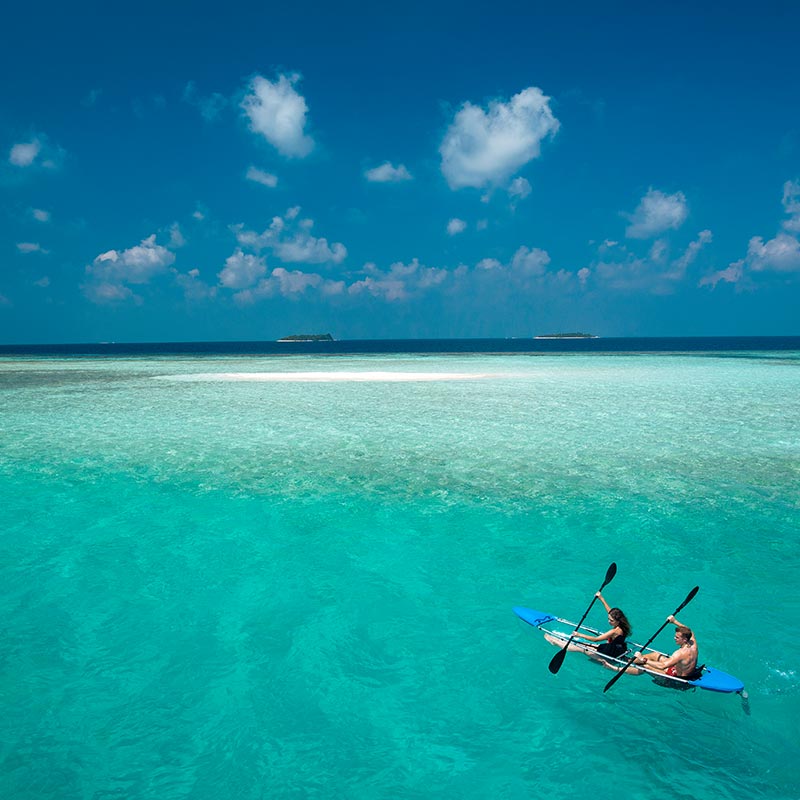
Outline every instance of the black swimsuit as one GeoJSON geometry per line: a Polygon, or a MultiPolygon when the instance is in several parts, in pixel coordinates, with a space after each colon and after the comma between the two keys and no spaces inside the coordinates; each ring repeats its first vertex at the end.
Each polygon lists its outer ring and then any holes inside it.
{"type": "Polygon", "coordinates": [[[600,644],[597,648],[597,652],[601,654],[613,657],[619,657],[627,651],[627,646],[624,635],[617,635],[611,639],[600,644]]]}

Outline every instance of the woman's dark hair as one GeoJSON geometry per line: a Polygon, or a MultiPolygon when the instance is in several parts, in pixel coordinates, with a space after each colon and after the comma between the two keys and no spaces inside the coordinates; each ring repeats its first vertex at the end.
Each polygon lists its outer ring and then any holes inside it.
{"type": "Polygon", "coordinates": [[[617,627],[621,629],[624,637],[630,636],[631,630],[631,625],[623,612],[618,607],[610,608],[609,615],[617,627]]]}

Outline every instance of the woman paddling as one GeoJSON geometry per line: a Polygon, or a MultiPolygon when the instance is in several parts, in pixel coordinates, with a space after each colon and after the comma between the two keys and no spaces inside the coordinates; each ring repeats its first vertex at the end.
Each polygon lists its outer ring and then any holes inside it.
{"type": "Polygon", "coordinates": [[[579,638],[591,642],[599,642],[596,649],[598,654],[617,658],[627,651],[626,637],[631,633],[630,623],[623,612],[617,607],[611,608],[599,590],[595,595],[602,603],[608,614],[608,623],[614,627],[602,634],[595,636],[575,631],[572,638],[579,638]]]}

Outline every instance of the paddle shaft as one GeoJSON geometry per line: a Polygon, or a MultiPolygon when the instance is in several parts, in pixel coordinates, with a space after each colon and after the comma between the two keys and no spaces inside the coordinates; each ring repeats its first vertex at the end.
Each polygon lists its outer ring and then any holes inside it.
{"type": "MultiPolygon", "coordinates": [[[[548,668],[552,674],[556,674],[563,663],[567,650],[575,635],[571,634],[564,647],[552,658],[548,668]]],[[[609,566],[603,583],[597,593],[602,591],[613,579],[617,570],[616,562],[612,562],[609,566]]],[[[584,614],[575,628],[578,629],[588,615],[597,599],[596,593],[584,614]]]]}
{"type": "MultiPolygon", "coordinates": [[[[614,684],[627,670],[635,660],[635,654],[611,679],[604,688],[604,693],[608,691],[614,684]]],[[[676,609],[670,616],[674,617],[692,600],[699,590],[699,586],[695,586],[689,593],[686,598],[676,609]]],[[[644,651],[664,629],[669,623],[668,618],[659,628],[653,636],[641,647],[641,651],[644,651]]]]}

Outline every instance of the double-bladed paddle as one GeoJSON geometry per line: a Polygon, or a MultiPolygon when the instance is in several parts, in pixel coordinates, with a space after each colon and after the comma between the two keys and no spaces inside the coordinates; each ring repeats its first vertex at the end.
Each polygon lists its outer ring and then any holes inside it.
{"type": "MultiPolygon", "coordinates": [[[[549,669],[552,674],[557,674],[561,667],[565,658],[567,650],[575,634],[571,634],[564,647],[556,653],[549,663],[549,669]]],[[[617,568],[616,563],[612,562],[608,568],[604,581],[598,591],[602,592],[603,588],[609,584],[616,574],[617,568]]],[[[595,594],[589,606],[576,627],[577,630],[584,621],[598,597],[595,594]]]]}
{"type": "MultiPolygon", "coordinates": [[[[635,660],[635,655],[628,660],[623,668],[618,671],[605,686],[603,691],[607,692],[613,685],[627,670],[635,660]]],[[[692,600],[699,590],[699,586],[695,586],[689,593],[685,599],[670,616],[674,617],[692,600]]],[[[646,649],[669,623],[668,618],[659,628],[656,632],[641,648],[640,652],[646,649]]]]}

